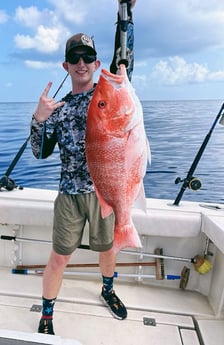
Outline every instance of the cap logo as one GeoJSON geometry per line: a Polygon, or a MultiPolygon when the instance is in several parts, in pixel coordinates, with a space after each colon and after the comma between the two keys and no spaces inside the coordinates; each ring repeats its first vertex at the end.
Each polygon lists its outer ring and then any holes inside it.
{"type": "Polygon", "coordinates": [[[83,35],[81,36],[81,40],[84,46],[85,45],[92,47],[94,49],[93,43],[92,39],[88,36],[87,35],[83,35]]]}

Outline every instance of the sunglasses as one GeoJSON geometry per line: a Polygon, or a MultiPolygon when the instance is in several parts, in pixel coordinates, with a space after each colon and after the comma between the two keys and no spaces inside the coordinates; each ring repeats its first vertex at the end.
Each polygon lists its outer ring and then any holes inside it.
{"type": "Polygon", "coordinates": [[[80,54],[76,53],[73,54],[67,58],[67,62],[69,62],[71,64],[77,64],[79,62],[80,58],[82,58],[84,62],[88,64],[93,62],[96,61],[96,55],[93,55],[85,53],[80,54]]]}

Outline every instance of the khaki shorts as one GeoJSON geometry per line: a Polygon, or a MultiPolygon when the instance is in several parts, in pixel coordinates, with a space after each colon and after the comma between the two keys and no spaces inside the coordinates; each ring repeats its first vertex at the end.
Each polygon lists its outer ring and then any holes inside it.
{"type": "Polygon", "coordinates": [[[63,255],[69,255],[81,244],[84,228],[87,220],[89,223],[89,244],[91,249],[95,251],[104,251],[108,250],[113,246],[114,230],[114,213],[103,219],[101,216],[99,203],[95,193],[91,191],[91,193],[67,195],[59,193],[55,201],[54,206],[53,242],[53,248],[56,253],[63,255]]]}

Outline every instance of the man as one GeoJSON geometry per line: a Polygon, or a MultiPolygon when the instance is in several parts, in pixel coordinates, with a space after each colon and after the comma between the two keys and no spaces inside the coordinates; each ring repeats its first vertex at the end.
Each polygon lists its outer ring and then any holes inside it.
{"type": "MultiPolygon", "coordinates": [[[[46,158],[52,153],[56,144],[59,146],[61,163],[61,174],[59,192],[54,205],[53,248],[43,276],[43,289],[42,300],[43,304],[42,315],[39,325],[38,332],[48,334],[54,334],[53,323],[53,315],[54,305],[61,286],[64,270],[73,252],[81,243],[84,226],[88,219],[89,225],[90,248],[99,252],[99,264],[103,282],[101,297],[103,302],[109,309],[115,318],[124,320],[127,316],[127,310],[113,289],[113,278],[116,262],[116,258],[111,249],[113,245],[114,219],[113,214],[103,220],[100,213],[100,208],[87,167],[85,153],[85,135],[87,110],[96,86],[93,80],[94,73],[100,66],[100,62],[97,58],[97,53],[93,39],[84,34],[80,33],[71,37],[66,43],[64,67],[71,77],[72,91],[59,102],[47,97],[52,84],[50,81],[40,98],[37,108],[33,116],[31,127],[31,144],[33,153],[36,158],[46,158]]],[[[135,4],[135,0],[127,0],[129,18],[127,31],[129,48],[131,52],[133,48],[133,27],[131,10],[135,4]]],[[[119,45],[120,18],[122,1],[118,0],[119,5],[118,24],[115,42],[115,52],[119,45]]],[[[117,66],[115,53],[111,67],[111,71],[116,72],[117,66]]],[[[133,65],[132,60],[128,72],[130,76],[133,65]]]]}

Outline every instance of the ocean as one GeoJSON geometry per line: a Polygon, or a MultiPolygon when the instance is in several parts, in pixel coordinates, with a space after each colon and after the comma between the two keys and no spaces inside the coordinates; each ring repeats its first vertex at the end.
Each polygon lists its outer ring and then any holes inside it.
{"type": "MultiPolygon", "coordinates": [[[[222,100],[185,101],[142,101],[146,133],[151,146],[152,160],[151,165],[148,165],[144,181],[146,197],[168,199],[175,200],[183,182],[175,184],[177,176],[184,180],[200,147],[216,118],[222,105],[222,100]]],[[[187,188],[183,195],[181,200],[218,203],[223,203],[224,199],[224,126],[217,123],[193,175],[201,180],[202,186],[200,190],[194,191],[187,188]]],[[[36,103],[0,103],[0,178],[4,175],[22,145],[28,137],[31,117],[36,107],[36,103]]],[[[17,185],[24,188],[36,188],[57,190],[60,176],[60,169],[59,154],[57,148],[52,156],[44,160],[35,159],[31,151],[30,142],[9,176],[17,185]]]]}

